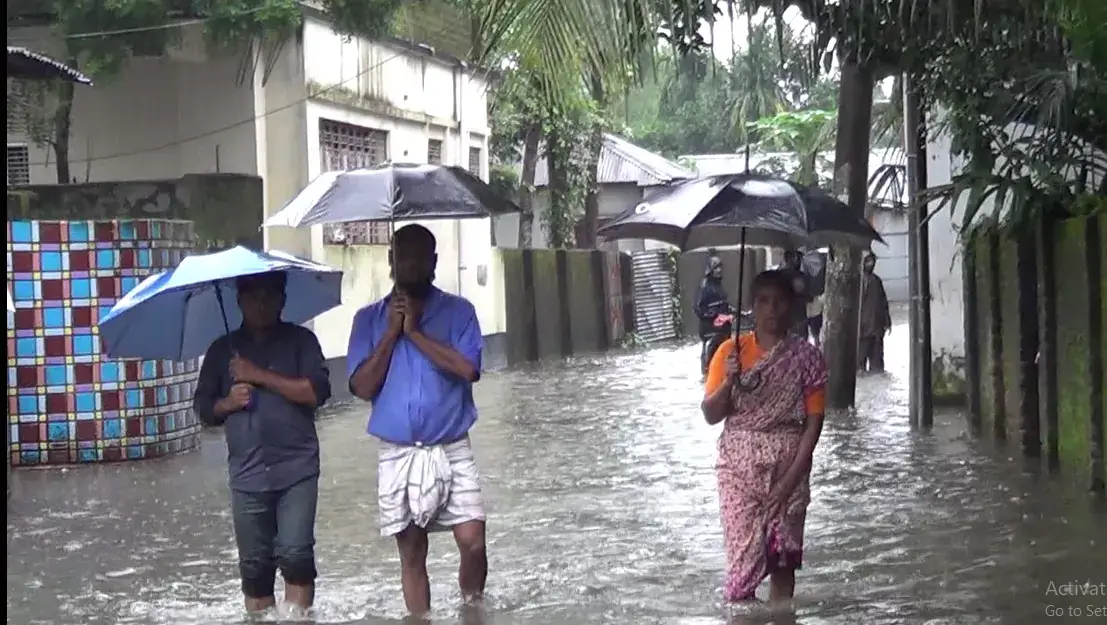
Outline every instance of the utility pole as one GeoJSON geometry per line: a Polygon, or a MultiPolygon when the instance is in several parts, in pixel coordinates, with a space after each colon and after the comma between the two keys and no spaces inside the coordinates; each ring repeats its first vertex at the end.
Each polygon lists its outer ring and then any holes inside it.
{"type": "Polygon", "coordinates": [[[909,380],[910,396],[909,414],[911,426],[929,428],[933,425],[932,365],[930,297],[929,244],[927,218],[929,205],[919,197],[919,192],[926,187],[927,169],[925,146],[926,136],[921,94],[908,73],[903,75],[904,116],[904,143],[907,163],[906,176],[909,205],[908,214],[909,228],[910,358],[909,380]]]}

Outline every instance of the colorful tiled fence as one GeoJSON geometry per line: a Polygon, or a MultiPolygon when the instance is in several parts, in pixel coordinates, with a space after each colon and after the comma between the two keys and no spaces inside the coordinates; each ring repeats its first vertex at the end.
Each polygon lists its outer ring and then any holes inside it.
{"type": "Polygon", "coordinates": [[[7,329],[8,373],[9,456],[12,465],[50,465],[150,458],[193,448],[197,443],[198,423],[190,408],[198,363],[162,361],[115,361],[103,357],[96,324],[126,292],[148,275],[174,266],[195,248],[193,222],[151,219],[111,221],[8,221],[7,226],[8,283],[17,310],[7,329]]]}

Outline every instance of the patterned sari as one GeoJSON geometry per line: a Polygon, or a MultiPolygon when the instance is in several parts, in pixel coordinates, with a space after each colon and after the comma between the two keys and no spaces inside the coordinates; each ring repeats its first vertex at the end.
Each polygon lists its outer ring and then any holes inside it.
{"type": "MultiPolygon", "coordinates": [[[[801,568],[805,517],[809,498],[809,475],[804,476],[779,514],[775,515],[768,509],[767,499],[774,484],[784,476],[795,458],[807,415],[823,414],[826,369],[821,351],[805,341],[790,337],[782,340],[767,353],[762,350],[751,332],[738,338],[743,384],[754,389],[737,393],[733,413],[726,418],[718,443],[717,479],[728,566],[724,596],[731,602],[755,599],[756,590],[763,580],[777,570],[801,568]]],[[[732,338],[722,345],[712,360],[705,385],[708,396],[725,381],[727,362],[736,345],[732,338]]]]}

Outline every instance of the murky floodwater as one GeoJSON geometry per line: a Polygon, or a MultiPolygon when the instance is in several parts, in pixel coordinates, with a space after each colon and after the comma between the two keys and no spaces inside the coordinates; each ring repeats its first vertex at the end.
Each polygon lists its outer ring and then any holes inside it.
{"type": "MultiPolygon", "coordinates": [[[[724,562],[713,474],[715,429],[704,424],[696,409],[701,394],[695,346],[587,359],[487,376],[479,385],[481,420],[473,435],[488,498],[491,566],[487,622],[501,624],[718,624],[728,619],[719,601],[724,562]]],[[[1093,511],[1080,491],[1023,470],[1021,463],[966,439],[961,416],[943,413],[931,434],[912,434],[906,418],[906,328],[900,326],[889,342],[891,376],[862,379],[857,414],[830,416],[816,458],[805,567],[798,579],[797,621],[804,624],[1023,624],[1098,621],[1088,607],[1107,610],[1107,598],[1049,596],[1049,582],[1107,582],[1107,516],[1093,511]]],[[[8,508],[8,624],[234,623],[242,621],[225,481],[224,447],[218,434],[205,434],[202,451],[160,461],[59,471],[17,471],[8,508]]],[[[363,433],[364,411],[352,407],[320,423],[324,466],[318,535],[319,570],[318,622],[395,623],[403,611],[394,544],[378,537],[375,504],[375,446],[363,433]]],[[[439,624],[457,622],[456,557],[450,538],[436,535],[431,548],[431,573],[439,624]]],[[[769,615],[740,616],[735,622],[768,622],[769,615]]]]}

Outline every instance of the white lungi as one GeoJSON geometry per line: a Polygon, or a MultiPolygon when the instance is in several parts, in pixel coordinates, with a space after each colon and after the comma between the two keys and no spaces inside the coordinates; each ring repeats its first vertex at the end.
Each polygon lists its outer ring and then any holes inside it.
{"type": "Polygon", "coordinates": [[[395,536],[413,523],[431,532],[444,531],[467,521],[485,520],[484,502],[479,483],[479,476],[469,438],[445,445],[433,446],[400,446],[380,440],[378,475],[379,489],[378,498],[381,536],[395,536]]]}

